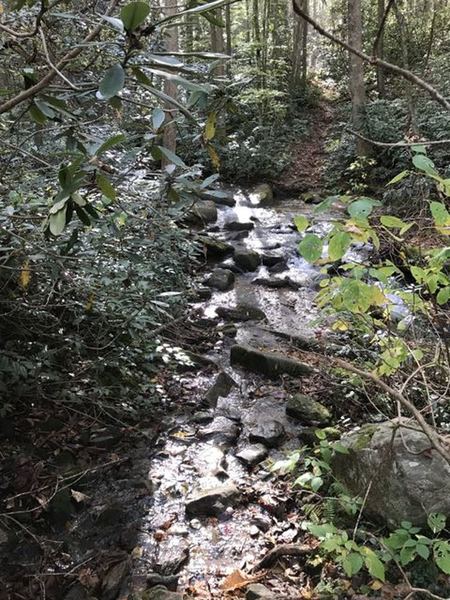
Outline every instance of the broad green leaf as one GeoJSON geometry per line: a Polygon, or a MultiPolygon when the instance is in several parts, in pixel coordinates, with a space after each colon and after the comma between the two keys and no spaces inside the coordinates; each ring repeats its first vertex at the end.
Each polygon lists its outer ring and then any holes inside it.
{"type": "Polygon", "coordinates": [[[446,516],[441,513],[432,513],[428,516],[427,523],[432,532],[436,534],[440,532],[445,529],[446,523],[446,516]]]}
{"type": "Polygon", "coordinates": [[[169,162],[181,167],[186,167],[186,165],[183,160],[170,150],[163,146],[156,146],[156,147],[159,151],[169,162]]]}
{"type": "Polygon", "coordinates": [[[150,12],[150,7],[147,3],[143,2],[131,2],[122,8],[120,14],[125,30],[129,32],[134,30],[145,21],[150,12]]]}
{"type": "Polygon", "coordinates": [[[322,478],[318,476],[316,476],[311,479],[310,484],[312,491],[317,492],[322,486],[324,482],[322,478]]]}
{"type": "Polygon", "coordinates": [[[430,175],[437,176],[438,174],[436,170],[433,162],[430,158],[423,154],[415,154],[412,159],[414,166],[418,169],[430,175]]]}
{"type": "Polygon", "coordinates": [[[191,91],[196,91],[201,92],[206,94],[209,93],[210,89],[207,85],[199,84],[175,74],[160,69],[148,68],[149,71],[155,75],[164,79],[166,79],[191,91]]]}
{"type": "Polygon", "coordinates": [[[381,205],[381,202],[367,197],[362,197],[355,201],[350,204],[347,209],[349,214],[354,218],[366,218],[372,213],[373,207],[381,205]]]}
{"type": "Polygon", "coordinates": [[[299,245],[299,251],[303,258],[308,262],[312,263],[320,259],[322,255],[323,242],[317,235],[313,234],[306,234],[304,238],[299,245]]]}
{"type": "Polygon", "coordinates": [[[152,123],[154,131],[157,132],[163,124],[165,120],[165,113],[161,108],[157,107],[153,110],[152,119],[152,123]]]}
{"type": "Polygon", "coordinates": [[[340,259],[343,257],[350,246],[351,242],[351,237],[347,232],[339,231],[330,238],[328,249],[328,256],[331,261],[335,261],[340,259]]]}
{"type": "Polygon", "coordinates": [[[415,144],[411,146],[412,153],[413,152],[417,154],[426,154],[426,146],[422,144],[415,144]]]}
{"type": "Polygon", "coordinates": [[[430,555],[430,549],[426,546],[421,544],[417,544],[416,549],[418,555],[422,558],[426,560],[428,560],[428,559],[430,555]]]}
{"type": "Polygon", "coordinates": [[[447,210],[446,206],[442,203],[438,202],[430,202],[430,209],[436,225],[441,226],[447,225],[450,219],[450,215],[447,210]]]}
{"type": "Polygon", "coordinates": [[[309,221],[308,220],[305,216],[301,215],[294,217],[294,223],[298,231],[301,233],[307,229],[309,225],[309,221]]]}
{"type": "Polygon", "coordinates": [[[213,0],[215,1],[204,4],[201,4],[192,8],[178,12],[176,14],[168,16],[162,19],[155,24],[156,27],[162,24],[178,18],[181,16],[192,14],[196,14],[216,9],[226,5],[231,4],[238,0],[213,0]]]}
{"type": "Polygon", "coordinates": [[[97,186],[100,190],[109,200],[114,201],[117,196],[116,191],[110,181],[101,173],[97,171],[96,178],[96,182],[97,186]]]}
{"type": "Polygon", "coordinates": [[[447,287],[442,288],[437,295],[436,299],[439,305],[443,305],[447,303],[450,299],[450,286],[445,286],[447,287]]]}
{"type": "Polygon", "coordinates": [[[55,213],[49,215],[49,228],[51,233],[55,236],[59,236],[63,231],[65,227],[66,223],[67,203],[65,203],[64,207],[60,210],[55,213]]]}
{"type": "Polygon", "coordinates": [[[45,102],[41,100],[35,98],[34,102],[35,104],[43,114],[47,117],[51,119],[55,117],[55,113],[53,109],[45,102]]]}
{"type": "Polygon", "coordinates": [[[387,185],[392,185],[397,183],[401,181],[406,177],[409,175],[409,171],[405,170],[398,174],[392,179],[389,181],[387,185]]]}
{"type": "Polygon", "coordinates": [[[99,156],[108,150],[117,145],[121,143],[126,139],[124,134],[117,134],[112,136],[100,145],[96,151],[94,155],[99,156]]]}
{"type": "Polygon", "coordinates": [[[314,207],[314,213],[318,214],[326,211],[329,210],[334,203],[339,200],[339,196],[330,196],[318,204],[314,207]]]}
{"type": "Polygon", "coordinates": [[[364,562],[371,576],[385,582],[385,569],[383,564],[373,551],[365,547],[365,558],[364,562]]]}
{"type": "Polygon", "coordinates": [[[355,552],[351,552],[342,560],[342,566],[347,576],[351,577],[360,571],[363,565],[363,559],[360,553],[355,552]]]}
{"type": "Polygon", "coordinates": [[[107,70],[99,86],[99,92],[102,99],[109,99],[116,95],[123,88],[125,81],[125,72],[120,64],[116,64],[107,70]]]}
{"type": "Polygon", "coordinates": [[[384,215],[380,217],[381,223],[386,227],[396,229],[400,229],[400,235],[402,235],[408,231],[415,223],[406,223],[397,217],[388,215],[384,215]]]}
{"type": "Polygon", "coordinates": [[[450,575],[450,545],[448,541],[444,541],[438,540],[434,545],[434,557],[436,564],[442,571],[448,575],[450,575]]]}
{"type": "Polygon", "coordinates": [[[41,124],[41,125],[46,123],[47,119],[46,115],[41,111],[35,103],[32,103],[28,111],[31,117],[36,123],[41,124]]]}

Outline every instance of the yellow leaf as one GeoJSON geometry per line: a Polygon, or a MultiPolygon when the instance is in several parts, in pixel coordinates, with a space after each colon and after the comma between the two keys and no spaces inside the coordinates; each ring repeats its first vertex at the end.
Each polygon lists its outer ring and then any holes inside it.
{"type": "Polygon", "coordinates": [[[91,293],[85,306],[85,308],[86,312],[90,312],[92,310],[94,302],[94,295],[95,294],[91,293]]]}
{"type": "Polygon", "coordinates": [[[214,147],[210,144],[207,145],[207,150],[212,163],[214,168],[217,170],[220,168],[220,160],[219,156],[214,147]]]}
{"type": "Polygon", "coordinates": [[[240,570],[235,570],[229,575],[225,578],[220,587],[223,591],[227,592],[232,591],[243,588],[252,583],[262,578],[264,574],[261,574],[253,576],[247,574],[240,570]]]}
{"type": "Polygon", "coordinates": [[[381,589],[384,585],[382,581],[378,580],[374,580],[370,585],[370,588],[373,590],[377,591],[381,589]]]}
{"type": "Polygon", "coordinates": [[[205,141],[209,141],[214,138],[216,131],[216,126],[217,116],[216,112],[211,112],[208,116],[205,126],[204,133],[204,137],[205,141]]]}
{"type": "Polygon", "coordinates": [[[335,331],[341,331],[341,332],[349,330],[348,329],[348,325],[344,321],[338,320],[337,321],[333,323],[332,328],[335,331]]]}
{"type": "Polygon", "coordinates": [[[29,266],[29,261],[30,260],[26,259],[23,264],[20,272],[19,281],[20,286],[25,290],[27,289],[30,283],[31,277],[31,272],[29,266]]]}

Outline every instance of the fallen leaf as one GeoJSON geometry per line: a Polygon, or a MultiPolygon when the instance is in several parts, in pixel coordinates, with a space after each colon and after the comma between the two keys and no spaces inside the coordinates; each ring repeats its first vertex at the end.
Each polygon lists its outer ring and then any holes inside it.
{"type": "Polygon", "coordinates": [[[263,573],[256,575],[252,576],[247,574],[240,570],[236,570],[229,574],[225,579],[220,586],[223,591],[227,592],[243,588],[252,583],[259,580],[263,577],[263,573]]]}
{"type": "Polygon", "coordinates": [[[77,503],[85,502],[91,498],[87,495],[81,492],[71,489],[71,494],[74,499],[77,503]]]}

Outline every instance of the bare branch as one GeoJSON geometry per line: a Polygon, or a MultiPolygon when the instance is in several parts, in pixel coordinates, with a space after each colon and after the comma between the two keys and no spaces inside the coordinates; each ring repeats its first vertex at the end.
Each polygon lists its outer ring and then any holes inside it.
{"type": "Polygon", "coordinates": [[[411,147],[419,145],[427,146],[438,145],[443,145],[450,144],[450,139],[438,140],[425,141],[419,140],[414,142],[410,142],[402,141],[390,143],[373,140],[364,136],[360,133],[346,127],[347,132],[375,146],[390,148],[401,147],[411,147]]]}

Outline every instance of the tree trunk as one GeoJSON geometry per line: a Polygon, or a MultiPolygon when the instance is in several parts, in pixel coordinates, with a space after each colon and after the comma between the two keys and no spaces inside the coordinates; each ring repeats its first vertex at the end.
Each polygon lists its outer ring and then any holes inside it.
{"type": "MultiPolygon", "coordinates": [[[[167,103],[165,107],[166,115],[166,124],[163,131],[163,146],[176,153],[176,125],[175,120],[176,111],[172,105],[167,103]]],[[[177,27],[171,27],[166,30],[166,50],[170,52],[174,52],[178,51],[178,32],[177,27]]],[[[173,98],[177,98],[177,85],[173,82],[169,80],[164,80],[164,93],[173,98]]],[[[174,15],[177,11],[177,0],[166,0],[165,9],[165,16],[174,15]]],[[[162,167],[166,166],[168,159],[162,158],[162,167]]]]}
{"type": "MultiPolygon", "coordinates": [[[[382,68],[378,66],[377,69],[377,88],[380,98],[385,98],[385,73],[382,68]]],[[[379,59],[384,59],[384,26],[379,37],[376,49],[376,53],[379,59]]],[[[385,0],[378,0],[377,7],[377,17],[378,27],[380,27],[382,23],[384,17],[385,7],[385,0]]]]}
{"type": "MultiPolygon", "coordinates": [[[[293,37],[292,60],[292,86],[294,89],[299,87],[304,88],[306,85],[308,60],[307,47],[308,25],[305,19],[294,13],[294,26],[293,37]]],[[[301,10],[308,14],[308,0],[297,0],[301,10]]]]}
{"type": "Polygon", "coordinates": [[[259,14],[259,0],[253,0],[253,35],[253,39],[255,46],[256,67],[261,71],[261,36],[259,14]]]}
{"type": "MultiPolygon", "coordinates": [[[[232,55],[232,27],[231,8],[228,3],[225,8],[226,33],[226,54],[231,57],[232,55]]],[[[231,78],[231,60],[228,60],[226,66],[227,76],[231,78]]]]}
{"type": "MultiPolygon", "coordinates": [[[[219,26],[220,25],[211,24],[211,48],[213,52],[220,53],[224,53],[225,44],[224,43],[223,27],[219,26]]],[[[216,76],[221,77],[225,76],[225,67],[222,60],[215,68],[214,72],[216,76]]],[[[213,17],[221,21],[222,19],[222,9],[220,8],[212,12],[213,17]]]]}
{"type": "MultiPolygon", "coordinates": [[[[350,88],[352,103],[352,118],[353,128],[358,132],[363,133],[365,128],[365,118],[366,94],[364,80],[364,67],[362,59],[353,53],[350,53],[350,88]]],[[[361,0],[348,0],[348,41],[351,46],[358,51],[362,51],[362,21],[361,0]]],[[[368,156],[370,153],[370,145],[362,139],[357,138],[356,143],[357,156],[368,156]]]]}
{"type": "MultiPolygon", "coordinates": [[[[393,8],[399,28],[400,36],[400,43],[402,55],[402,65],[405,69],[410,70],[410,66],[408,44],[408,33],[406,21],[402,10],[394,3],[393,8]]],[[[417,134],[416,103],[416,99],[414,95],[412,84],[406,81],[405,88],[405,92],[407,100],[408,110],[409,116],[407,130],[408,128],[413,135],[417,134]]]]}

